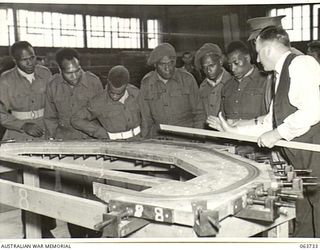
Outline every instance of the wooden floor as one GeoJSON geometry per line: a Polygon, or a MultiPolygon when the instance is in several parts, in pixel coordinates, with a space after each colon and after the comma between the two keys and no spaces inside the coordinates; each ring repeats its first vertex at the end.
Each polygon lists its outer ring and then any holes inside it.
{"type": "MultiPolygon", "coordinates": [[[[0,239],[21,239],[23,238],[22,229],[21,214],[21,210],[17,209],[12,209],[14,210],[10,210],[3,212],[0,213],[0,239]]],[[[55,238],[70,238],[69,232],[68,231],[66,222],[61,221],[57,220],[57,227],[53,230],[51,231],[55,238]]]]}

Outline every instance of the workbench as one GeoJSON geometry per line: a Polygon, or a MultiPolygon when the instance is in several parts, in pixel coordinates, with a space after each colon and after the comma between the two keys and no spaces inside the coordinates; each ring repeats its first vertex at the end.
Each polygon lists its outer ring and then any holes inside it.
{"type": "Polygon", "coordinates": [[[128,141],[93,141],[49,141],[1,144],[0,149],[0,158],[1,164],[13,169],[22,169],[24,174],[24,184],[0,179],[0,203],[29,211],[27,218],[27,238],[40,238],[39,221],[39,214],[44,215],[89,228],[103,230],[106,237],[137,237],[141,238],[174,237],[248,237],[269,230],[270,236],[288,237],[288,222],[295,218],[294,203],[284,201],[274,194],[270,194],[270,190],[280,190],[290,197],[296,195],[289,189],[281,189],[270,165],[249,160],[229,152],[227,147],[214,144],[150,140],[128,141]],[[93,183],[93,189],[98,201],[86,199],[55,191],[39,188],[38,170],[41,168],[104,179],[104,183],[93,183]],[[265,205],[257,204],[253,200],[259,192],[263,198],[267,193],[268,201],[265,205]],[[173,178],[167,178],[172,173],[179,173],[173,178]]]}

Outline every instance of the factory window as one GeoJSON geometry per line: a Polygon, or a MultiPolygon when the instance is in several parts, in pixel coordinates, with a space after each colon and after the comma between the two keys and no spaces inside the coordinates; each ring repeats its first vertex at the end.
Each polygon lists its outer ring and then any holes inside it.
{"type": "Polygon", "coordinates": [[[28,40],[33,46],[46,47],[73,47],[80,48],[84,47],[93,48],[125,48],[129,49],[152,48],[156,47],[160,42],[160,22],[157,20],[146,20],[147,30],[144,29],[145,25],[139,18],[125,18],[105,16],[96,16],[77,14],[65,14],[53,12],[49,12],[31,11],[20,9],[16,11],[17,28],[14,25],[14,12],[15,10],[0,8],[0,31],[2,35],[0,37],[0,46],[7,46],[12,44],[17,40],[28,40]],[[147,31],[147,44],[144,44],[145,34],[147,31]]]}
{"type": "Polygon", "coordinates": [[[0,9],[0,30],[1,34],[0,39],[0,46],[8,46],[14,43],[14,30],[13,13],[12,9],[0,9]]]}
{"type": "Polygon", "coordinates": [[[273,16],[285,15],[287,16],[282,19],[282,23],[283,27],[288,33],[291,41],[305,41],[310,40],[310,5],[298,5],[300,6],[295,6],[287,8],[272,9],[268,15],[273,16]]]}
{"type": "Polygon", "coordinates": [[[26,40],[30,42],[33,46],[56,47],[84,47],[83,26],[83,22],[82,15],[74,15],[64,14],[52,12],[39,12],[23,10],[17,10],[17,28],[20,40],[26,40]]]}
{"type": "Polygon", "coordinates": [[[147,22],[148,44],[148,48],[153,49],[151,48],[155,48],[160,42],[160,38],[159,33],[160,32],[159,21],[157,20],[148,20],[147,22]]]}
{"type": "Polygon", "coordinates": [[[86,20],[87,32],[86,30],[88,47],[91,48],[141,48],[141,39],[140,22],[138,18],[127,18],[113,17],[103,16],[105,17],[97,16],[91,16],[87,15],[86,20]]]}
{"type": "Polygon", "coordinates": [[[320,4],[317,4],[313,6],[313,40],[317,40],[319,39],[318,35],[319,31],[319,18],[320,4]]]}

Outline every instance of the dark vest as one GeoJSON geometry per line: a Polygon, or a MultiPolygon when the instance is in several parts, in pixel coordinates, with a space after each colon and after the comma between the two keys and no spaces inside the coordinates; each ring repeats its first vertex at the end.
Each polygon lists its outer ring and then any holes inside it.
{"type": "MultiPolygon", "coordinates": [[[[290,104],[288,95],[290,86],[289,66],[293,60],[297,55],[293,54],[289,54],[286,59],[283,65],[282,70],[280,74],[279,84],[274,98],[273,111],[273,121],[274,127],[278,127],[287,117],[297,111],[296,107],[290,104]]],[[[312,136],[320,134],[320,122],[310,128],[310,130],[301,136],[294,139],[294,141],[305,142],[312,142],[312,136]]]]}

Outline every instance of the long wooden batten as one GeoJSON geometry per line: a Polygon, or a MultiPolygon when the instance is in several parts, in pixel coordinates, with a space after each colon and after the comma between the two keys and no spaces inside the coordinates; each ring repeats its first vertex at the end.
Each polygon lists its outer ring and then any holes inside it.
{"type": "MultiPolygon", "coordinates": [[[[216,131],[184,127],[171,125],[167,125],[161,124],[160,129],[167,132],[183,134],[196,135],[215,138],[222,138],[242,141],[251,142],[257,143],[258,137],[254,136],[250,136],[244,135],[225,132],[220,132],[216,131]]],[[[318,144],[314,144],[306,143],[291,141],[280,140],[274,145],[277,146],[289,148],[305,150],[311,151],[320,152],[320,145],[318,144]]]]}

